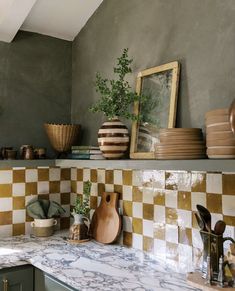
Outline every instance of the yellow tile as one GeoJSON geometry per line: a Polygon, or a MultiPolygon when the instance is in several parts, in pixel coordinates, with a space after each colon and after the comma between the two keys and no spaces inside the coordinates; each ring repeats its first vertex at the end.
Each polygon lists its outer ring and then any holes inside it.
{"type": "Polygon", "coordinates": [[[25,170],[13,170],[13,183],[24,183],[25,181],[25,170]]]}
{"type": "Polygon", "coordinates": [[[179,239],[178,238],[179,242],[179,243],[192,246],[192,229],[188,228],[183,228],[179,227],[178,235],[179,239]]]}
{"type": "Polygon", "coordinates": [[[91,178],[91,182],[96,183],[97,183],[97,170],[95,169],[91,169],[91,173],[90,174],[91,178]]]}
{"type": "Polygon", "coordinates": [[[124,230],[123,235],[123,244],[130,247],[132,246],[132,233],[126,232],[124,230]]]}
{"type": "Polygon", "coordinates": [[[97,205],[98,201],[97,196],[91,196],[90,199],[90,208],[92,209],[96,209],[97,207],[97,205]]]}
{"type": "Polygon", "coordinates": [[[178,188],[178,173],[174,172],[166,172],[165,175],[165,189],[170,190],[177,190],[178,188]]]}
{"type": "Polygon", "coordinates": [[[34,195],[38,194],[37,187],[37,182],[33,182],[29,183],[26,183],[25,186],[26,195],[28,196],[29,195],[34,195]]]}
{"type": "Polygon", "coordinates": [[[222,185],[223,191],[222,193],[226,195],[235,195],[235,174],[223,174],[222,177],[222,185]]]}
{"type": "Polygon", "coordinates": [[[126,216],[132,217],[132,202],[130,201],[123,201],[123,214],[126,216]]]}
{"type": "Polygon", "coordinates": [[[0,225],[8,225],[12,224],[12,211],[7,211],[3,212],[0,212],[0,225]]]}
{"type": "Polygon", "coordinates": [[[195,216],[195,212],[199,213],[196,211],[192,211],[192,227],[198,229],[199,229],[199,227],[195,216]]]}
{"type": "Polygon", "coordinates": [[[78,167],[77,172],[77,181],[83,181],[83,169],[79,169],[78,167]]]}
{"type": "Polygon", "coordinates": [[[12,184],[0,184],[0,197],[11,197],[12,195],[12,184]]]}
{"type": "Polygon", "coordinates": [[[211,194],[207,193],[206,196],[207,205],[207,209],[212,213],[220,213],[221,215],[222,211],[222,195],[220,194],[211,194]]]}
{"type": "Polygon", "coordinates": [[[154,218],[154,206],[153,204],[149,204],[143,203],[143,218],[149,220],[153,220],[154,218]]]}
{"type": "Polygon", "coordinates": [[[20,235],[24,235],[25,233],[25,223],[20,223],[18,224],[13,224],[13,236],[20,235]]]}
{"type": "Polygon", "coordinates": [[[13,197],[13,210],[24,209],[25,209],[25,197],[13,197]]]}
{"type": "Polygon", "coordinates": [[[154,238],[157,239],[161,240],[165,240],[165,224],[157,224],[159,225],[155,225],[154,228],[154,238]]]}
{"type": "Polygon", "coordinates": [[[61,204],[64,205],[70,204],[70,193],[61,193],[61,204]]]}
{"type": "Polygon", "coordinates": [[[131,187],[132,183],[132,170],[124,170],[122,171],[123,179],[123,185],[130,185],[131,187]]]}
{"type": "Polygon", "coordinates": [[[26,213],[26,222],[30,222],[34,220],[34,219],[27,214],[27,210],[26,213]]]}
{"type": "Polygon", "coordinates": [[[139,218],[133,218],[132,221],[133,233],[142,234],[143,234],[143,220],[139,218]]]}
{"type": "Polygon", "coordinates": [[[105,184],[101,183],[98,183],[98,196],[102,196],[102,195],[105,191],[105,184]]]}
{"type": "Polygon", "coordinates": [[[119,194],[119,200],[122,200],[123,198],[123,189],[122,185],[114,185],[114,192],[119,194]]]}
{"type": "Polygon", "coordinates": [[[49,181],[49,168],[38,168],[38,181],[49,181]]]}
{"type": "Polygon", "coordinates": [[[106,170],[105,173],[105,183],[108,184],[113,184],[114,183],[114,179],[113,170],[106,170]]]}
{"type": "Polygon", "coordinates": [[[235,216],[228,216],[224,215],[223,218],[223,219],[227,225],[234,226],[235,226],[235,216]]]}
{"type": "Polygon", "coordinates": [[[61,180],[70,180],[71,178],[71,170],[68,168],[61,168],[61,180]]]}
{"type": "Polygon", "coordinates": [[[77,182],[75,181],[71,181],[71,192],[73,193],[77,193],[77,182]]]}
{"type": "Polygon", "coordinates": [[[145,236],[143,236],[143,250],[149,252],[153,252],[153,248],[154,242],[153,238],[145,236]]]}
{"type": "Polygon", "coordinates": [[[155,191],[154,192],[154,204],[156,205],[160,205],[165,206],[165,193],[166,192],[157,190],[155,191]]]}
{"type": "Polygon", "coordinates": [[[52,193],[60,193],[60,181],[50,181],[49,184],[49,192],[52,193]]]}
{"type": "Polygon", "coordinates": [[[166,207],[166,222],[167,224],[176,225],[178,224],[178,218],[177,209],[173,208],[170,208],[166,207]]]}
{"type": "Polygon", "coordinates": [[[68,229],[70,226],[70,217],[61,217],[60,220],[60,227],[61,231],[63,229],[68,229]]]}
{"type": "Polygon", "coordinates": [[[178,209],[191,210],[191,192],[179,191],[178,192],[178,209]]]}
{"type": "Polygon", "coordinates": [[[38,197],[38,199],[44,199],[49,200],[49,194],[39,194],[38,197]]]}
{"type": "Polygon", "coordinates": [[[194,192],[206,192],[206,174],[204,173],[196,172],[192,172],[192,180],[191,191],[194,192]]]}
{"type": "Polygon", "coordinates": [[[133,195],[133,201],[136,202],[142,202],[143,200],[143,195],[142,188],[135,186],[132,187],[133,195]]]}

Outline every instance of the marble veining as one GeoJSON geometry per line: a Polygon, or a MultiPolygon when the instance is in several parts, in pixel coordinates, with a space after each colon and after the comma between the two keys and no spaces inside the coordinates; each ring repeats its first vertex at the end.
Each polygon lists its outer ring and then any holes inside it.
{"type": "Polygon", "coordinates": [[[190,287],[185,280],[185,275],[173,272],[150,255],[142,251],[118,245],[105,245],[92,241],[83,244],[75,245],[70,244],[62,238],[67,234],[59,232],[58,234],[46,239],[44,238],[33,238],[28,235],[5,238],[0,240],[0,268],[15,266],[30,263],[36,267],[78,290],[134,290],[138,291],[151,290],[182,290],[200,290],[190,287]]]}

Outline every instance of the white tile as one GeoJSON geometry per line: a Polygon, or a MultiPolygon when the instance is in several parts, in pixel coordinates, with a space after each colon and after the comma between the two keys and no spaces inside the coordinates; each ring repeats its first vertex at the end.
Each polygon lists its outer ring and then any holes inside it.
{"type": "Polygon", "coordinates": [[[48,194],[49,192],[49,181],[41,181],[37,183],[38,194],[48,194]]]}
{"type": "Polygon", "coordinates": [[[205,207],[206,207],[206,193],[202,192],[191,192],[191,206],[193,211],[197,211],[196,205],[199,204],[205,207]]]}
{"type": "Polygon", "coordinates": [[[173,243],[178,244],[178,227],[179,226],[175,225],[166,224],[165,229],[165,237],[167,242],[169,242],[173,243]]]}
{"type": "Polygon", "coordinates": [[[97,183],[92,183],[91,188],[91,196],[98,196],[98,187],[97,183]]]}
{"type": "Polygon", "coordinates": [[[133,170],[132,175],[132,182],[133,186],[142,186],[143,181],[142,176],[142,171],[138,170],[133,170]]]}
{"type": "Polygon", "coordinates": [[[142,235],[133,233],[132,238],[132,247],[138,249],[143,250],[143,237],[142,235]]]}
{"type": "Polygon", "coordinates": [[[178,219],[177,221],[179,226],[185,228],[192,228],[192,212],[187,210],[178,209],[177,211],[178,215],[178,219]]]}
{"type": "Polygon", "coordinates": [[[83,182],[79,181],[77,183],[77,193],[79,194],[83,194],[83,182]]]}
{"type": "Polygon", "coordinates": [[[234,216],[235,216],[235,195],[222,195],[222,209],[223,215],[234,216]]]}
{"type": "MultiPolygon", "coordinates": [[[[225,231],[223,235],[223,237],[232,237],[234,240],[235,236],[235,227],[233,226],[231,226],[227,225],[225,231]]],[[[229,250],[230,248],[231,241],[225,241],[224,244],[224,248],[225,250],[229,250]]]]}
{"type": "Polygon", "coordinates": [[[122,171],[123,170],[114,170],[114,184],[117,185],[121,185],[123,184],[122,171]]]}
{"type": "Polygon", "coordinates": [[[95,211],[96,210],[92,209],[90,211],[90,220],[91,220],[93,215],[95,211]]]}
{"type": "Polygon", "coordinates": [[[158,171],[154,170],[153,173],[153,187],[159,189],[165,189],[165,171],[159,170],[161,171],[158,171]]]}
{"type": "Polygon", "coordinates": [[[50,201],[54,201],[60,204],[61,204],[61,195],[58,193],[51,193],[53,194],[49,194],[49,199],[50,201]]]}
{"type": "Polygon", "coordinates": [[[206,191],[207,193],[211,193],[222,194],[222,174],[219,174],[207,173],[206,178],[206,191]]]}
{"type": "Polygon", "coordinates": [[[153,221],[147,220],[143,220],[143,234],[144,236],[153,237],[153,221]]]}
{"type": "Polygon", "coordinates": [[[139,202],[133,202],[133,217],[138,218],[143,218],[143,203],[139,202]]]}
{"type": "Polygon", "coordinates": [[[179,271],[185,273],[194,271],[193,270],[193,264],[192,251],[192,247],[188,245],[180,244],[178,245],[179,261],[179,271]]]}
{"type": "Polygon", "coordinates": [[[0,198],[0,211],[2,212],[7,211],[11,211],[13,208],[13,202],[12,198],[0,198]]]}
{"type": "Polygon", "coordinates": [[[97,183],[101,183],[105,184],[105,170],[103,169],[97,169],[97,183]]]}
{"type": "Polygon", "coordinates": [[[114,185],[112,184],[105,184],[105,191],[108,192],[114,192],[114,185]]]}
{"type": "Polygon", "coordinates": [[[99,207],[101,200],[101,196],[98,196],[97,199],[97,204],[99,207]]]}
{"type": "Polygon", "coordinates": [[[200,249],[203,249],[203,245],[202,240],[200,233],[198,229],[194,229],[193,227],[192,232],[192,243],[193,247],[200,249]]]}
{"type": "Polygon", "coordinates": [[[129,186],[123,185],[123,200],[130,201],[132,201],[132,186],[129,186]]]}
{"type": "Polygon", "coordinates": [[[13,182],[13,171],[11,170],[0,170],[0,184],[8,184],[13,182]]]}
{"type": "Polygon", "coordinates": [[[131,232],[133,231],[132,228],[132,218],[127,216],[123,216],[123,230],[127,232],[131,232]]]}
{"type": "Polygon", "coordinates": [[[52,181],[60,181],[61,175],[61,169],[59,168],[49,168],[49,180],[52,181]]]}
{"type": "Polygon", "coordinates": [[[118,203],[118,211],[119,215],[123,215],[123,200],[119,200],[118,203]]]}
{"type": "Polygon", "coordinates": [[[157,258],[162,260],[165,261],[166,257],[166,241],[161,240],[157,239],[154,239],[154,254],[157,258]]]}
{"type": "Polygon", "coordinates": [[[71,179],[72,181],[76,181],[77,179],[77,168],[73,168],[75,167],[71,168],[71,179]]]}
{"type": "Polygon", "coordinates": [[[154,205],[154,222],[163,223],[165,223],[165,218],[166,216],[165,211],[165,207],[160,205],[154,205]]]}
{"type": "Polygon", "coordinates": [[[25,196],[25,207],[30,201],[35,200],[39,197],[36,195],[32,195],[28,196],[25,196]]]}
{"type": "Polygon", "coordinates": [[[26,219],[26,210],[24,209],[20,210],[13,210],[13,215],[12,213],[13,219],[13,224],[22,223],[24,223],[26,219]]]}
{"type": "Polygon", "coordinates": [[[166,190],[165,193],[165,206],[168,207],[173,208],[177,208],[177,191],[171,190],[166,190]]]}
{"type": "Polygon", "coordinates": [[[26,222],[25,225],[25,234],[28,235],[32,234],[33,230],[31,226],[31,222],[26,222]]]}
{"type": "Polygon", "coordinates": [[[152,187],[143,187],[143,203],[153,204],[154,191],[152,187]]]}
{"type": "Polygon", "coordinates": [[[0,225],[0,237],[2,238],[12,236],[13,232],[13,225],[0,225]]]}
{"type": "Polygon", "coordinates": [[[38,170],[36,169],[26,169],[25,174],[26,183],[27,182],[37,182],[38,180],[38,170]]]}
{"type": "Polygon", "coordinates": [[[77,195],[76,193],[71,193],[70,196],[70,204],[73,206],[75,206],[77,195]]]}
{"type": "Polygon", "coordinates": [[[12,192],[13,196],[25,196],[26,192],[25,191],[25,183],[13,183],[12,186],[12,192]]]}
{"type": "Polygon", "coordinates": [[[215,224],[218,220],[223,220],[223,215],[221,214],[215,213],[211,213],[211,224],[212,230],[214,228],[215,224]]]}
{"type": "Polygon", "coordinates": [[[191,173],[184,171],[178,173],[178,189],[179,191],[183,191],[190,192],[191,190],[191,173]]]}
{"type": "Polygon", "coordinates": [[[142,172],[143,176],[143,184],[148,185],[148,187],[153,187],[153,179],[154,181],[152,170],[145,170],[142,172]]]}
{"type": "Polygon", "coordinates": [[[90,169],[86,168],[84,168],[83,171],[83,180],[84,182],[90,180],[91,179],[90,176],[90,169]]]}
{"type": "Polygon", "coordinates": [[[61,181],[60,184],[60,192],[63,193],[67,193],[71,192],[71,182],[69,181],[61,181]]]}

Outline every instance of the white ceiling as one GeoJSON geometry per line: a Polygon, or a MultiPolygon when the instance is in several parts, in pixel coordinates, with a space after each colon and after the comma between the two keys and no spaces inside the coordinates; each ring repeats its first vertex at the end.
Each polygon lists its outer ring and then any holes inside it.
{"type": "Polygon", "coordinates": [[[19,29],[34,32],[59,38],[72,41],[95,11],[99,6],[103,0],[0,0],[0,41],[11,42],[19,29]]]}

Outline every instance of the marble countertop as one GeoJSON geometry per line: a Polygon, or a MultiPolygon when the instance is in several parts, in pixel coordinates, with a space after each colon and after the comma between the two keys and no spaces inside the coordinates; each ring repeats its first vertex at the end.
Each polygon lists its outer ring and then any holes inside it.
{"type": "Polygon", "coordinates": [[[92,241],[86,243],[74,245],[67,242],[63,239],[64,233],[59,233],[49,238],[33,238],[29,236],[20,236],[5,238],[0,240],[0,269],[2,268],[21,265],[29,263],[61,281],[79,290],[134,290],[138,291],[147,290],[173,290],[171,291],[184,290],[200,290],[189,286],[186,282],[185,275],[173,272],[159,263],[147,253],[137,250],[118,245],[105,245],[92,241]]]}

